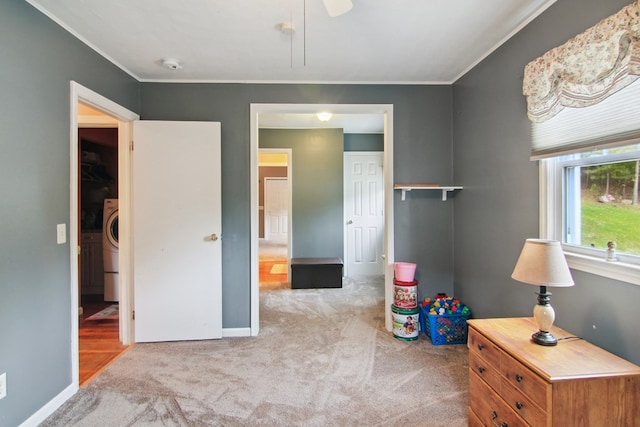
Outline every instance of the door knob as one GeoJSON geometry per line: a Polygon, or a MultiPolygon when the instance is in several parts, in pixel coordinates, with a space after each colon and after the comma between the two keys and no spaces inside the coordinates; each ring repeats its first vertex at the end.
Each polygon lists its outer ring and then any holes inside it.
{"type": "Polygon", "coordinates": [[[350,219],[347,223],[348,225],[353,224],[353,221],[351,220],[350,219]]]}
{"type": "Polygon", "coordinates": [[[211,234],[210,239],[212,241],[216,241],[218,240],[218,236],[215,234],[211,234]]]}

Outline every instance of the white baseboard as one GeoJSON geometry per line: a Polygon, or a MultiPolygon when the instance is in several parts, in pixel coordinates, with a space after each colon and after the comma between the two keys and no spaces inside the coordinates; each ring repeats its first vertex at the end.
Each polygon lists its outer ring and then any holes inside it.
{"type": "Polygon", "coordinates": [[[251,329],[247,327],[248,328],[223,328],[222,334],[223,338],[230,337],[250,337],[251,335],[251,329]]]}
{"type": "Polygon", "coordinates": [[[36,427],[52,414],[79,390],[78,386],[71,384],[60,393],[42,407],[21,424],[20,427],[36,427]]]}

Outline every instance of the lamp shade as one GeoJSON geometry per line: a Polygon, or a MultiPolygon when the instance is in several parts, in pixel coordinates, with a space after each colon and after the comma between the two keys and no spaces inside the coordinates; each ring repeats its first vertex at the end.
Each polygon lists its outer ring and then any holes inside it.
{"type": "Polygon", "coordinates": [[[569,287],[575,285],[567,264],[560,242],[540,239],[527,239],[524,245],[511,277],[516,280],[525,283],[538,286],[561,287],[569,287]]]}

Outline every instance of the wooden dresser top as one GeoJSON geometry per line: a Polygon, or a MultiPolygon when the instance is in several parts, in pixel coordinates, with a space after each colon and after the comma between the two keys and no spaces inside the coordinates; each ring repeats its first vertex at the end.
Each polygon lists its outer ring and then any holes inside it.
{"type": "Polygon", "coordinates": [[[557,346],[544,346],[536,344],[531,341],[531,335],[539,329],[533,318],[497,318],[493,319],[468,319],[468,325],[498,345],[506,352],[550,382],[559,381],[569,379],[603,377],[623,375],[640,375],[640,367],[606,351],[582,339],[572,338],[561,340],[561,338],[574,336],[575,335],[554,326],[551,331],[559,340],[557,346]]]}

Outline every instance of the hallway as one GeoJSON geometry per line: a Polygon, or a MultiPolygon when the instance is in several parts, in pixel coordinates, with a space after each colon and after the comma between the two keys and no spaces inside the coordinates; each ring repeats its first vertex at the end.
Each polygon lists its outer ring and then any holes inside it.
{"type": "Polygon", "coordinates": [[[290,285],[287,280],[287,273],[288,269],[287,260],[287,247],[286,243],[272,243],[264,240],[260,240],[259,245],[259,287],[261,291],[277,289],[290,289],[290,285]]]}

